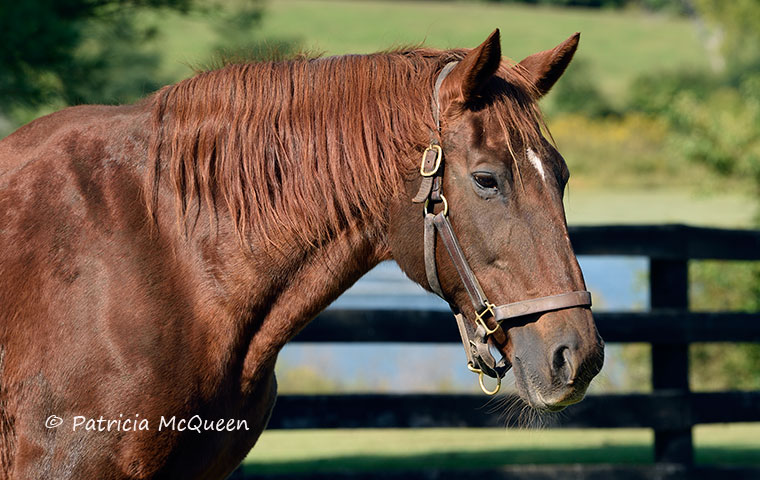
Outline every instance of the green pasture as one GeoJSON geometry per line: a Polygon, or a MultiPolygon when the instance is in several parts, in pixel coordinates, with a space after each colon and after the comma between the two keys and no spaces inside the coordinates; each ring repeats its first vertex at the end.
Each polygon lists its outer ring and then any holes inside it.
{"type": "Polygon", "coordinates": [[[756,209],[756,200],[744,193],[721,192],[705,193],[683,189],[630,189],[626,190],[600,189],[575,189],[571,186],[565,198],[566,216],[570,225],[644,224],[651,223],[679,223],[700,226],[707,226],[729,228],[751,228],[756,209]]]}
{"type": "Polygon", "coordinates": [[[421,43],[443,48],[472,47],[483,41],[491,30],[500,27],[504,54],[518,60],[532,53],[552,47],[576,31],[582,32],[582,46],[577,58],[587,59],[604,79],[604,87],[610,94],[621,94],[630,78],[640,72],[682,65],[705,67],[706,61],[693,27],[687,21],[662,18],[628,12],[596,11],[550,8],[534,8],[518,5],[469,2],[405,2],[286,1],[272,3],[263,30],[263,35],[302,38],[305,46],[330,53],[369,52],[394,46],[421,43]]]}
{"type": "MultiPolygon", "coordinates": [[[[455,429],[359,430],[318,430],[266,431],[244,462],[247,471],[263,473],[325,472],[343,470],[409,470],[430,468],[453,469],[489,468],[509,464],[542,463],[615,463],[644,464],[653,462],[653,433],[646,429],[563,429],[547,430],[455,429]]],[[[700,425],[694,429],[695,453],[697,463],[724,464],[760,464],[760,424],[700,425]]]]}
{"type": "MultiPolygon", "coordinates": [[[[472,2],[408,2],[368,0],[359,2],[329,0],[279,0],[267,2],[261,28],[251,33],[260,39],[293,41],[305,50],[327,54],[368,53],[395,47],[422,44],[439,48],[475,47],[495,28],[500,27],[504,54],[516,60],[535,52],[553,47],[576,31],[583,33],[578,58],[588,62],[605,92],[614,96],[623,94],[630,80],[641,73],[678,68],[707,69],[707,60],[693,24],[688,20],[643,12],[529,7],[521,5],[472,2]]],[[[160,43],[165,56],[166,71],[182,75],[190,75],[189,65],[203,63],[211,53],[210,46],[214,37],[213,19],[199,14],[185,15],[165,12],[144,20],[161,24],[165,31],[160,43]]]]}

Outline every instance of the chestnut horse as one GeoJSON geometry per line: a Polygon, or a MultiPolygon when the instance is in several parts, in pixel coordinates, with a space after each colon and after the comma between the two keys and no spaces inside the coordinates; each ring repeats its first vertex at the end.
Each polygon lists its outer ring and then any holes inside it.
{"type": "MultiPolygon", "coordinates": [[[[483,295],[503,303],[584,292],[584,280],[569,241],[562,199],[569,172],[561,156],[542,135],[543,125],[536,103],[564,72],[578,45],[577,34],[553,49],[537,53],[516,64],[502,59],[498,29],[478,48],[452,50],[412,49],[373,54],[232,65],[168,86],[134,106],[78,106],[35,120],[0,142],[0,478],[21,479],[224,478],[240,463],[265,427],[276,398],[275,364],[279,350],[328,304],[378,262],[393,258],[410,278],[429,290],[438,287],[471,332],[483,324],[495,332],[480,337],[503,355],[499,376],[512,364],[521,398],[537,410],[556,410],[580,400],[601,366],[603,348],[586,299],[514,317],[485,301],[489,316],[472,305],[472,276],[476,274],[483,295]],[[432,237],[434,278],[425,259],[423,206],[411,199],[422,190],[426,213],[444,216],[451,230],[432,237]],[[432,189],[419,173],[421,152],[437,162],[432,189]]],[[[479,356],[469,367],[482,373],[489,364],[479,356]]]]}

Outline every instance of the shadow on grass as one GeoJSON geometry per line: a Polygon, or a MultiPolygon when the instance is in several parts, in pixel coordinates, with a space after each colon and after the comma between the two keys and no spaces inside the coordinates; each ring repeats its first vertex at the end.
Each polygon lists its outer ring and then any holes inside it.
{"type": "Polygon", "coordinates": [[[653,454],[651,446],[628,446],[612,445],[601,448],[553,449],[515,449],[472,452],[462,452],[454,451],[412,455],[349,455],[315,459],[293,460],[278,462],[248,462],[243,464],[244,472],[250,474],[307,473],[317,473],[355,471],[386,471],[439,469],[443,470],[496,468],[504,465],[521,464],[560,464],[593,463],[644,464],[653,462],[653,454]]]}
{"type": "MultiPolygon", "coordinates": [[[[295,460],[276,462],[248,462],[243,465],[245,474],[282,474],[377,471],[416,471],[429,469],[444,470],[497,468],[506,465],[537,464],[651,464],[654,460],[651,446],[631,446],[611,445],[600,448],[554,449],[515,449],[474,452],[464,452],[454,451],[412,455],[350,455],[325,458],[295,460]]],[[[695,450],[696,464],[707,465],[760,466],[760,448],[702,447],[695,450]]]]}
{"type": "Polygon", "coordinates": [[[695,462],[698,464],[711,464],[760,466],[760,448],[756,447],[748,447],[744,448],[740,447],[703,447],[695,449],[695,462]]]}

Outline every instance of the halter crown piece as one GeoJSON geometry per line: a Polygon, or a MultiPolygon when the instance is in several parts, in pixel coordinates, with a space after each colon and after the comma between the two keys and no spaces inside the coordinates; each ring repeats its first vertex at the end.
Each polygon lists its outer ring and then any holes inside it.
{"type": "Polygon", "coordinates": [[[421,183],[418,191],[412,201],[416,203],[423,203],[424,225],[424,261],[428,283],[432,291],[448,302],[455,317],[466,354],[468,369],[478,374],[480,387],[485,394],[494,395],[499,391],[502,377],[512,366],[504,355],[497,361],[493,356],[489,347],[489,337],[495,346],[505,346],[507,341],[506,331],[502,327],[502,321],[528,315],[576,307],[590,308],[592,295],[587,291],[575,291],[496,306],[489,302],[469,264],[466,259],[448,218],[449,205],[442,192],[444,161],[444,153],[438,139],[440,132],[440,111],[439,94],[442,83],[458,62],[454,61],[445,65],[436,80],[432,98],[432,108],[436,131],[431,133],[431,142],[423,153],[420,167],[421,183]],[[468,322],[462,313],[444,295],[438,278],[435,253],[436,243],[436,233],[439,235],[469,296],[476,313],[475,322],[468,322]],[[487,390],[483,380],[484,375],[495,378],[498,385],[492,390],[487,390]],[[442,203],[442,210],[438,213],[433,212],[434,203],[442,203]]]}

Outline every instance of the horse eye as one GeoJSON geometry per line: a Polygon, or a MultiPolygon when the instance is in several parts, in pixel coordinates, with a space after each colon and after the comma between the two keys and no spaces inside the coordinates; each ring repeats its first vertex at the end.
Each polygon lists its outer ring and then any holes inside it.
{"type": "Polygon", "coordinates": [[[497,187],[498,183],[495,177],[491,173],[483,172],[476,172],[472,174],[473,178],[478,185],[483,188],[488,189],[492,189],[497,187]]]}

